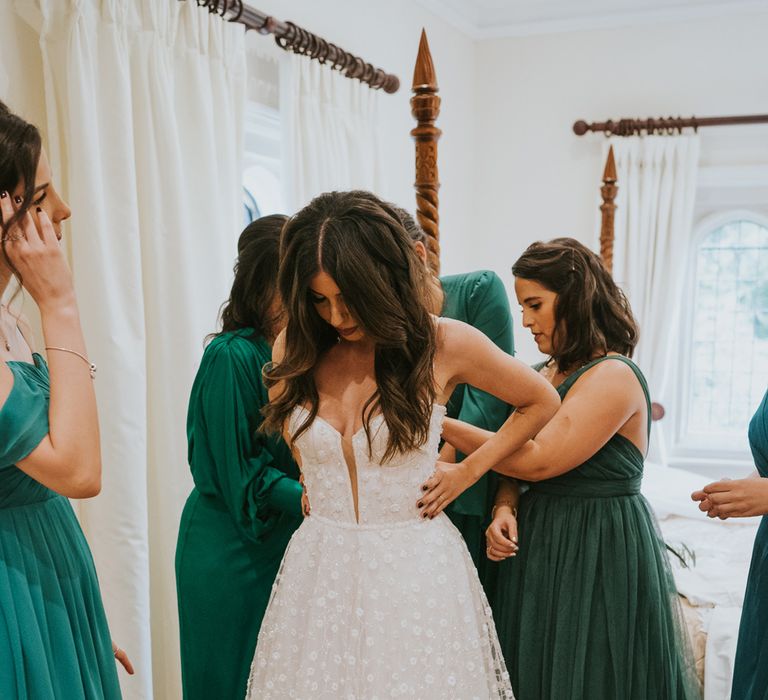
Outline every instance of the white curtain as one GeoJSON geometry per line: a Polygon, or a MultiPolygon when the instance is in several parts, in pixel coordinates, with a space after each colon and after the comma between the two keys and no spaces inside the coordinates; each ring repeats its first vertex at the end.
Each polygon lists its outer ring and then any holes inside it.
{"type": "MultiPolygon", "coordinates": [[[[653,400],[664,404],[673,388],[671,379],[677,366],[674,351],[679,342],[678,330],[683,301],[684,270],[691,240],[700,144],[699,135],[688,135],[614,138],[605,142],[604,155],[613,144],[617,169],[618,185],[613,272],[615,279],[627,295],[640,326],[640,340],[634,358],[646,375],[653,400]]],[[[649,458],[666,463],[664,428],[673,418],[655,424],[649,458]]]]}
{"type": "Polygon", "coordinates": [[[134,679],[120,673],[125,698],[181,698],[174,556],[180,513],[191,486],[186,459],[185,415],[190,386],[202,352],[204,335],[214,329],[218,306],[227,296],[241,218],[242,115],[245,86],[243,26],[225,22],[190,0],[16,0],[17,11],[39,30],[44,69],[50,155],[55,173],[74,212],[69,231],[74,274],[90,356],[100,366],[96,380],[103,446],[103,492],[80,506],[81,519],[95,559],[114,641],[127,649],[138,670],[134,679]]]}
{"type": "Polygon", "coordinates": [[[285,197],[291,213],[301,208],[318,194],[332,190],[364,189],[376,192],[380,185],[379,130],[379,91],[305,57],[291,54],[284,56],[281,68],[280,107],[283,135],[286,192],[285,197]]]}

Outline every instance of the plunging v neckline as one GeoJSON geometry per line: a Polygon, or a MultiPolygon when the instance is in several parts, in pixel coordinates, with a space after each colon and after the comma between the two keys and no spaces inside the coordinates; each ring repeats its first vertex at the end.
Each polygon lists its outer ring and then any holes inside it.
{"type": "MultiPolygon", "coordinates": [[[[314,419],[318,419],[334,432],[338,436],[343,440],[346,440],[350,442],[354,441],[358,435],[365,431],[366,426],[364,422],[358,429],[354,431],[350,437],[347,437],[332,424],[318,413],[314,419]]],[[[382,412],[378,412],[371,417],[371,422],[380,418],[384,418],[382,412]]],[[[306,412],[306,408],[302,407],[306,412]]]]}

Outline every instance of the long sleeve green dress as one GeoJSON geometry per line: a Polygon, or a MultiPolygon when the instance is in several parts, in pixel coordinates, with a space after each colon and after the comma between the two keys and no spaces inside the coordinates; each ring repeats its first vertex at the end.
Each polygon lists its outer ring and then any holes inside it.
{"type": "MultiPolygon", "coordinates": [[[[480,330],[505,352],[514,354],[512,322],[507,292],[501,279],[493,272],[486,270],[443,277],[440,280],[444,294],[442,316],[462,321],[480,330]]],[[[485,529],[490,521],[490,512],[495,494],[495,478],[490,472],[461,495],[447,509],[447,513],[464,538],[487,593],[490,599],[497,566],[485,556],[485,529]]],[[[466,385],[459,385],[448,402],[448,416],[490,431],[497,431],[509,415],[510,409],[506,403],[487,393],[466,385]]],[[[456,459],[464,459],[460,453],[456,459]]]]}
{"type": "Polygon", "coordinates": [[[248,675],[264,611],[287,543],[302,519],[299,471],[286,444],[281,439],[256,432],[261,420],[260,410],[269,400],[262,379],[262,367],[271,360],[271,349],[265,340],[247,329],[219,335],[206,348],[191,392],[187,425],[189,463],[195,484],[182,514],[176,554],[176,569],[180,630],[183,689],[186,700],[226,700],[245,697],[248,675]]]}
{"type": "Polygon", "coordinates": [[[50,391],[48,369],[43,357],[35,353],[34,364],[17,361],[7,363],[14,376],[14,384],[4,404],[0,405],[0,698],[36,700],[118,700],[121,695],[109,631],[91,553],[68,499],[47,488],[14,465],[34,451],[49,432],[48,416],[50,391]]]}

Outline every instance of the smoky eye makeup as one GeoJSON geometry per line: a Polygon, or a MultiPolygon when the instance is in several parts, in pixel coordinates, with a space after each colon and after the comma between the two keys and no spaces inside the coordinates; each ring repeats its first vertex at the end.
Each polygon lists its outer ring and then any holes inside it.
{"type": "Polygon", "coordinates": [[[311,290],[310,289],[309,294],[310,298],[313,303],[320,303],[324,301],[325,301],[325,297],[317,294],[311,290]]]}

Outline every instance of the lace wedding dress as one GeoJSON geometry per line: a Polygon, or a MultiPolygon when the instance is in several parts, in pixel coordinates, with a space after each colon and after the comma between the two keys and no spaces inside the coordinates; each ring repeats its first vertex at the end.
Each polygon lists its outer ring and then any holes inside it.
{"type": "MultiPolygon", "coordinates": [[[[422,448],[381,463],[387,440],[387,427],[381,415],[372,419],[372,455],[362,428],[351,439],[358,484],[357,516],[341,435],[319,416],[297,441],[312,511],[291,539],[278,574],[260,632],[249,680],[247,698],[263,700],[292,698],[304,700],[414,698],[442,700],[513,699],[513,695],[489,607],[463,539],[444,513],[431,520],[420,519],[417,504],[421,484],[433,473],[445,408],[437,404],[433,410],[429,440],[422,448]]],[[[293,432],[304,419],[306,408],[295,409],[289,427],[293,432]]]]}

